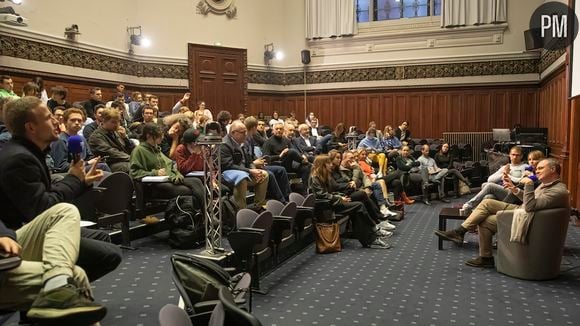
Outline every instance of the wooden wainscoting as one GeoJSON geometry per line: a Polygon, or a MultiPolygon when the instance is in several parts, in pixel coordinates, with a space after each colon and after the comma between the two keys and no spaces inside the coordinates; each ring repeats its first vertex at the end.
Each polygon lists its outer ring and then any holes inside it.
{"type": "Polygon", "coordinates": [[[314,112],[323,125],[335,126],[338,122],[344,122],[348,125],[355,125],[363,130],[367,128],[369,121],[375,121],[381,129],[388,124],[396,126],[403,121],[408,121],[414,137],[431,138],[442,137],[442,132],[461,131],[488,131],[494,128],[512,128],[516,123],[528,127],[538,127],[538,112],[537,87],[530,86],[514,87],[497,88],[481,87],[437,89],[417,89],[366,91],[350,91],[308,94],[306,98],[307,108],[304,107],[304,96],[300,94],[276,94],[250,93],[249,100],[248,114],[257,114],[261,112],[269,116],[273,110],[278,110],[282,116],[294,111],[299,119],[303,120],[306,112],[314,112]]]}

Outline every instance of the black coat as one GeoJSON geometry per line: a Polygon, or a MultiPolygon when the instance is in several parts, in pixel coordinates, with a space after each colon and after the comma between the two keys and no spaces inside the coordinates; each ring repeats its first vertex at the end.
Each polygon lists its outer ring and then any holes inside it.
{"type": "Polygon", "coordinates": [[[252,164],[251,157],[248,151],[243,149],[240,145],[236,143],[230,135],[226,135],[223,139],[224,143],[220,146],[221,161],[221,165],[222,171],[229,170],[238,170],[243,171],[249,173],[252,164]]]}
{"type": "Polygon", "coordinates": [[[295,147],[301,154],[314,155],[315,155],[317,143],[317,138],[313,136],[309,136],[309,140],[311,144],[311,146],[307,145],[305,140],[300,136],[298,137],[293,138],[293,143],[295,147]]]}
{"type": "Polygon", "coordinates": [[[71,201],[83,193],[89,188],[75,176],[67,175],[59,182],[52,184],[48,168],[45,162],[46,152],[41,150],[35,145],[26,139],[19,137],[14,137],[0,152],[0,206],[2,210],[0,218],[8,228],[18,229],[25,223],[33,219],[42,212],[58,203],[71,201]]]}

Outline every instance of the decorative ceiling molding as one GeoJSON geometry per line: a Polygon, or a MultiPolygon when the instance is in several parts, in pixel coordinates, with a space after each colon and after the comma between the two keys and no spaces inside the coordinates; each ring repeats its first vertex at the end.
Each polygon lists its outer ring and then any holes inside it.
{"type": "Polygon", "coordinates": [[[313,57],[334,56],[368,53],[402,51],[426,49],[489,45],[498,45],[503,44],[503,35],[508,26],[507,24],[487,25],[445,29],[441,28],[439,23],[428,21],[421,24],[415,23],[404,25],[390,25],[375,27],[359,28],[359,32],[356,36],[331,39],[310,40],[308,43],[313,57]]]}
{"type": "Polygon", "coordinates": [[[545,51],[542,54],[540,58],[539,67],[539,72],[542,73],[549,67],[557,60],[561,57],[566,54],[566,50],[565,48],[563,49],[553,50],[549,50],[545,51]]]}
{"type": "Polygon", "coordinates": [[[235,0],[200,0],[196,7],[199,13],[205,15],[209,13],[220,14],[225,14],[229,19],[235,18],[237,13],[237,9],[235,5],[235,0]]]}

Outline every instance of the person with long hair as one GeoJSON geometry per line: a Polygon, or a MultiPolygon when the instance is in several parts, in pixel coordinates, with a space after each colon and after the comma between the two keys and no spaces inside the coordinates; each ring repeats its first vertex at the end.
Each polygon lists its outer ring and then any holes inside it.
{"type": "MultiPolygon", "coordinates": [[[[171,199],[180,195],[191,195],[194,207],[199,209],[203,208],[204,194],[204,187],[202,182],[197,178],[186,178],[177,170],[176,166],[171,159],[164,155],[159,146],[163,138],[163,133],[161,128],[158,124],[152,123],[146,123],[143,127],[139,145],[132,151],[130,161],[130,174],[132,178],[139,181],[146,176],[168,176],[168,182],[153,183],[151,185],[153,192],[152,196],[155,198],[171,199]]],[[[143,222],[149,224],[158,222],[150,218],[151,219],[143,222]]]]}
{"type": "Polygon", "coordinates": [[[376,182],[368,187],[364,187],[363,182],[364,176],[362,172],[355,162],[352,152],[347,151],[343,154],[336,150],[331,150],[328,154],[333,164],[332,171],[332,176],[338,184],[339,191],[349,196],[352,201],[358,201],[363,203],[369,214],[378,227],[388,231],[394,230],[395,226],[389,223],[386,219],[390,216],[396,216],[397,214],[389,211],[386,205],[386,200],[383,195],[381,187],[376,182]],[[386,221],[381,222],[384,218],[386,221]]]}
{"type": "Polygon", "coordinates": [[[359,202],[352,202],[349,197],[334,193],[338,190],[338,185],[331,176],[332,170],[332,161],[328,155],[320,155],[315,158],[309,182],[309,188],[310,192],[315,194],[317,200],[328,200],[330,206],[335,213],[349,215],[353,225],[355,238],[356,237],[363,247],[386,249],[390,248],[390,245],[386,243],[376,235],[375,224],[372,220],[363,204],[359,202]]]}
{"type": "Polygon", "coordinates": [[[327,145],[328,150],[329,149],[335,149],[340,150],[344,149],[347,145],[347,141],[345,136],[346,134],[344,123],[343,124],[342,122],[337,124],[334,130],[331,134],[331,137],[327,145]]]}

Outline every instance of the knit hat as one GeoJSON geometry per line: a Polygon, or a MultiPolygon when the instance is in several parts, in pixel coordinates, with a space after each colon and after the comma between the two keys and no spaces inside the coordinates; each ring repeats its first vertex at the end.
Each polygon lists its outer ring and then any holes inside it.
{"type": "Polygon", "coordinates": [[[186,130],[183,135],[183,143],[188,144],[196,142],[200,134],[200,131],[197,129],[192,127],[186,130]]]}

